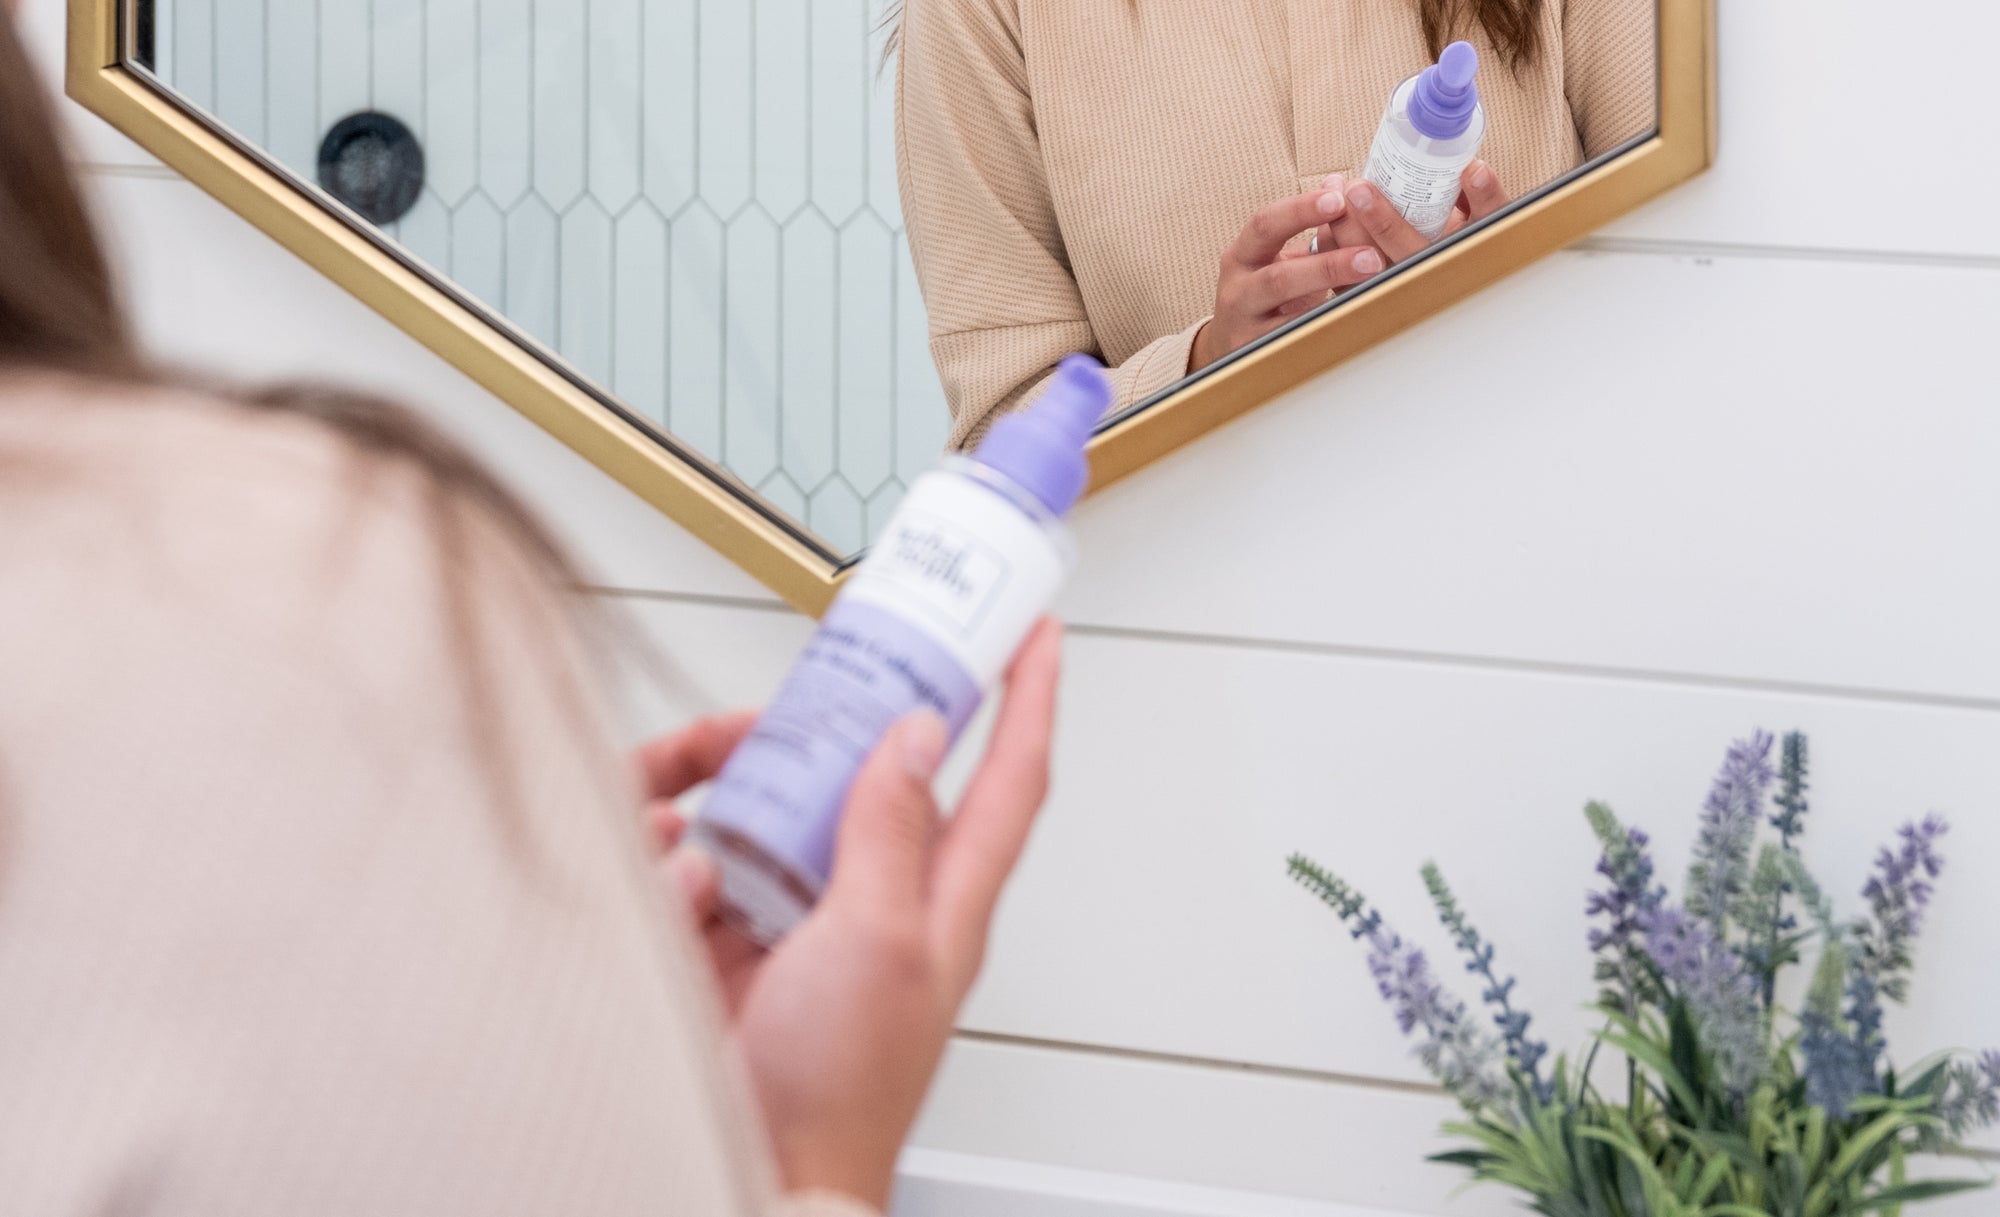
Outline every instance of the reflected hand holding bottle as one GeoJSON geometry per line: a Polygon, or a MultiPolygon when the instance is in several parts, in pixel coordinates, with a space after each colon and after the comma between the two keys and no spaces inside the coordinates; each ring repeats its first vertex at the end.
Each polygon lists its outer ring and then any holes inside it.
{"type": "Polygon", "coordinates": [[[1329,293],[1364,281],[1385,267],[1380,253],[1367,242],[1356,242],[1353,248],[1333,248],[1324,243],[1316,254],[1287,248],[1299,234],[1342,217],[1347,205],[1339,189],[1309,191],[1268,205],[1256,213],[1221,257],[1214,311],[1191,345],[1188,371],[1197,371],[1327,300],[1329,293]]]}
{"type": "MultiPolygon", "coordinates": [[[[1339,174],[1327,178],[1328,189],[1342,193],[1346,205],[1339,216],[1318,228],[1317,241],[1319,250],[1366,247],[1376,249],[1392,266],[1428,248],[1432,244],[1400,215],[1377,188],[1363,180],[1347,182],[1339,174]]],[[[1490,167],[1484,160],[1473,160],[1461,174],[1461,196],[1441,236],[1448,236],[1497,212],[1512,201],[1490,167]]]]}

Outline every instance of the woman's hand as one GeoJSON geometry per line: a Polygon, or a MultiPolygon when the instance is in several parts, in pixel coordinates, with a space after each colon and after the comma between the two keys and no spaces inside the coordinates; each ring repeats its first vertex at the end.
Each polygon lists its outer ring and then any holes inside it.
{"type": "MultiPolygon", "coordinates": [[[[1345,211],[1318,231],[1319,247],[1374,247],[1393,265],[1420,252],[1431,244],[1396,211],[1376,187],[1364,181],[1346,182],[1337,175],[1328,179],[1329,187],[1345,194],[1345,211]]],[[[1512,201],[1486,162],[1475,159],[1461,174],[1461,196],[1440,237],[1451,235],[1467,225],[1491,215],[1512,201]]]]}
{"type": "Polygon", "coordinates": [[[765,954],[757,944],[723,928],[711,918],[719,896],[719,880],[713,861],[697,847],[679,848],[687,824],[675,801],[684,792],[713,778],[757,721],[756,711],[743,711],[702,719],[678,732],[664,736],[642,748],[638,756],[647,803],[646,813],[660,856],[660,870],[669,898],[689,909],[703,936],[715,976],[729,1011],[733,1015],[765,954]]]}
{"type": "Polygon", "coordinates": [[[1322,226],[1343,215],[1346,205],[1338,189],[1324,189],[1305,193],[1274,203],[1257,212],[1222,256],[1213,316],[1197,335],[1190,352],[1189,371],[1199,370],[1326,300],[1329,292],[1361,282],[1384,268],[1380,253],[1368,242],[1357,242],[1358,248],[1330,248],[1325,241],[1319,254],[1287,254],[1286,245],[1302,232],[1322,226]]]}
{"type": "MultiPolygon", "coordinates": [[[[787,1188],[833,1190],[884,1207],[900,1149],[938,1065],[961,1004],[980,968],[992,913],[1046,792],[1061,630],[1045,622],[1015,660],[989,747],[955,815],[943,825],[930,787],[947,747],[944,724],[933,715],[907,717],[892,729],[858,777],[842,824],[831,882],[815,910],[767,956],[713,917],[716,888],[711,862],[685,849],[666,858],[673,888],[696,912],[730,1004],[731,1018],[787,1188]]],[[[749,724],[742,716],[696,726],[686,746],[664,741],[648,751],[667,759],[648,768],[673,780],[649,787],[655,799],[668,798],[716,768],[749,724]]],[[[656,802],[653,817],[664,839],[678,834],[678,814],[656,802]]]]}

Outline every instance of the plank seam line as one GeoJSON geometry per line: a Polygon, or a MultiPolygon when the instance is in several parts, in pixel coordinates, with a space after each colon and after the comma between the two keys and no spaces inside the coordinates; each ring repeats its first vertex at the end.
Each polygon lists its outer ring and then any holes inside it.
{"type": "MultiPolygon", "coordinates": [[[[2000,255],[1968,254],[1815,246],[1793,246],[1656,238],[1587,236],[1565,247],[1566,252],[1676,257],[1750,259],[2000,271],[2000,255]]],[[[155,180],[183,181],[182,175],[164,165],[90,161],[76,161],[76,169],[101,176],[155,180]]]]}
{"type": "Polygon", "coordinates": [[[117,178],[127,178],[149,180],[186,181],[180,173],[162,164],[117,164],[79,163],[75,167],[95,176],[117,178]]]}
{"type": "Polygon", "coordinates": [[[1704,258],[1751,259],[2000,271],[2000,255],[1963,254],[1889,250],[1719,242],[1662,238],[1635,238],[1590,235],[1566,247],[1569,252],[1704,258]]]}
{"type": "MultiPolygon", "coordinates": [[[[954,1036],[955,1041],[982,1045],[1043,1051],[1065,1055],[1100,1058],[1240,1074],[1284,1080],[1443,1099],[1451,1097],[1441,1087],[1427,1083],[1335,1071],[1283,1066],[1210,1057],[996,1032],[959,1029],[954,1036]]],[[[1974,1147],[1955,1157],[2000,1165],[2000,1149],[1974,1147]]]]}
{"type": "MultiPolygon", "coordinates": [[[[1667,687],[1817,698],[1838,701],[1992,713],[2000,711],[2000,698],[1703,673],[1685,673],[1645,668],[1491,656],[1095,624],[1070,623],[1066,628],[1073,636],[1185,646],[1199,646],[1317,658],[1381,662],[1606,682],[1650,684],[1667,687]]],[[[581,590],[611,599],[643,600],[791,616],[794,611],[782,603],[750,597],[590,586],[581,590]]]]}
{"type": "Polygon", "coordinates": [[[1245,1074],[1254,1076],[1439,1098],[1448,1097],[1442,1088],[1429,1083],[1333,1071],[1107,1045],[989,1031],[959,1029],[954,1036],[957,1041],[981,1045],[1046,1051],[1054,1053],[1245,1074]]]}

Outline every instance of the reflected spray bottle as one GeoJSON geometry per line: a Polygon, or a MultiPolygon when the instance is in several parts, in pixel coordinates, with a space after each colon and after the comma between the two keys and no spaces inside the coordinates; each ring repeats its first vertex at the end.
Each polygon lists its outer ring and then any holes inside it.
{"type": "Polygon", "coordinates": [[[1062,361],[1041,396],[1025,410],[1001,418],[971,456],[953,456],[914,482],[882,533],[841,591],[767,709],[721,771],[689,832],[718,862],[723,917],[767,946],[785,935],[815,904],[831,872],[837,828],[852,784],[880,738],[904,714],[927,708],[939,714],[955,741],[1036,622],[1047,611],[1073,564],[1074,547],[1063,519],[1088,482],[1084,447],[1112,397],[1102,366],[1083,355],[1062,361]]]}
{"type": "Polygon", "coordinates": [[[1479,59],[1474,46],[1459,40],[1444,48],[1438,63],[1401,83],[1393,92],[1377,132],[1363,174],[1427,241],[1441,236],[1461,192],[1460,176],[1477,154],[1485,131],[1485,117],[1475,82],[1479,59]]]}

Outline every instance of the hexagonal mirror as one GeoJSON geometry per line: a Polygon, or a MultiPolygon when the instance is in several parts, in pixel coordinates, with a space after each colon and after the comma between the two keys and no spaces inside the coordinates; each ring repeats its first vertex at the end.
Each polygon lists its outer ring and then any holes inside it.
{"type": "Polygon", "coordinates": [[[1711,155],[1711,0],[1263,0],[1216,6],[1117,0],[437,0],[328,4],[312,0],[75,0],[70,91],[801,606],[818,608],[918,473],[1029,396],[1063,353],[1086,349],[1110,364],[1119,399],[1093,446],[1095,483],[1109,482],[1701,170],[1711,155]]]}

